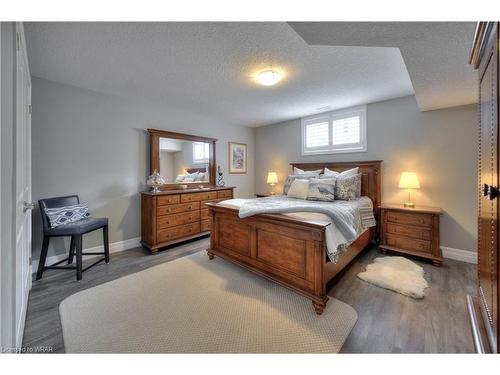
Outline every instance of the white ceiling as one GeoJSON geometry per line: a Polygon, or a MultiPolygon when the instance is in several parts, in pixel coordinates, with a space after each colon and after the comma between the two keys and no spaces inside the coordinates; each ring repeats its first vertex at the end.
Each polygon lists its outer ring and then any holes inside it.
{"type": "Polygon", "coordinates": [[[462,47],[472,39],[473,25],[469,35],[470,24],[462,24],[462,31],[443,48],[443,39],[423,24],[411,27],[412,33],[401,33],[401,24],[388,24],[382,33],[372,26],[373,33],[366,34],[363,24],[358,24],[361,31],[346,24],[331,24],[322,28],[322,39],[315,39],[317,24],[293,24],[300,36],[286,23],[29,23],[25,24],[31,72],[35,76],[104,93],[152,101],[213,117],[235,125],[258,126],[282,121],[326,110],[321,108],[336,109],[413,94],[415,87],[421,108],[430,109],[428,102],[449,106],[474,102],[476,90],[468,87],[475,76],[467,65],[467,55],[462,47]],[[273,88],[260,86],[255,83],[255,74],[270,67],[283,71],[287,77],[273,88]],[[412,85],[399,49],[393,47],[400,47],[405,57],[412,49],[411,62],[406,61],[413,81],[412,85]],[[432,61],[440,64],[429,64],[427,59],[432,51],[432,61]],[[333,42],[337,44],[354,46],[329,46],[333,42]],[[327,32],[330,27],[336,29],[336,33],[327,32]],[[377,47],[360,47],[360,45],[377,45],[377,47]],[[456,90],[448,96],[450,86],[456,90]],[[388,41],[381,45],[384,35],[388,41]],[[411,45],[406,50],[401,45],[411,45]]]}
{"type": "Polygon", "coordinates": [[[332,22],[305,22],[303,23],[290,23],[291,27],[310,45],[335,46],[347,45],[352,46],[381,47],[399,47],[411,79],[420,109],[425,111],[473,103],[478,102],[478,91],[477,74],[468,63],[468,58],[474,34],[475,22],[354,22],[350,23],[332,22]]]}

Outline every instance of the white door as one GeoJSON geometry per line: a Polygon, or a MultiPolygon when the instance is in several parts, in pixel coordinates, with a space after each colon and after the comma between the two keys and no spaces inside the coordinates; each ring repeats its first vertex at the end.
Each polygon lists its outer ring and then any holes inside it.
{"type": "Polygon", "coordinates": [[[21,347],[29,292],[31,285],[31,271],[30,260],[32,235],[31,230],[31,139],[31,82],[24,36],[23,23],[16,23],[16,67],[17,71],[16,86],[16,136],[15,153],[16,157],[15,166],[15,194],[16,198],[15,217],[16,248],[15,263],[16,276],[15,285],[16,346],[21,347]]]}

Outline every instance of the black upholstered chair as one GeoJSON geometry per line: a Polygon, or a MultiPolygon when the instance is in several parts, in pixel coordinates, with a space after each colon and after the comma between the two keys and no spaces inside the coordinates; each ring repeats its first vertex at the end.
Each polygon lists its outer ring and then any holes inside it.
{"type": "Polygon", "coordinates": [[[83,272],[97,264],[103,261],[109,263],[108,218],[86,218],[75,222],[62,225],[52,228],[46,213],[46,209],[55,208],[79,204],[79,198],[76,194],[70,196],[42,199],[38,201],[42,218],[44,236],[36,278],[37,280],[41,279],[45,269],[76,269],[77,275],[77,280],[81,280],[83,272]],[[68,258],[64,259],[49,266],[45,266],[50,237],[71,237],[69,253],[68,258]],[[82,253],[82,235],[98,229],[103,229],[104,253],[98,252],[82,253]],[[84,269],[82,269],[82,255],[103,255],[105,256],[84,269]],[[76,254],[76,266],[69,266],[73,261],[76,254]],[[60,264],[67,261],[68,266],[58,266],[60,264]]]}

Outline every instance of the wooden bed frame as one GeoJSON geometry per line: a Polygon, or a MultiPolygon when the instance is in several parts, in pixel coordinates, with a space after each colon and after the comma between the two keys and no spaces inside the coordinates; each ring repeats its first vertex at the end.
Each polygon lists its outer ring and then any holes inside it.
{"type": "MultiPolygon", "coordinates": [[[[377,227],[370,228],[354,241],[335,264],[329,261],[326,251],[325,231],[328,224],[322,222],[307,220],[276,214],[263,214],[243,219],[239,218],[237,209],[219,206],[215,203],[208,203],[211,220],[211,234],[210,247],[207,251],[210,260],[216,255],[233,262],[251,271],[274,281],[310,299],[317,314],[322,314],[328,300],[327,291],[329,282],[338,274],[370,243],[374,240],[378,232],[377,227]]],[[[381,202],[381,182],[380,175],[381,161],[364,161],[360,162],[314,163],[291,163],[292,167],[296,167],[305,170],[314,170],[326,168],[338,171],[359,167],[362,178],[362,195],[372,198],[376,219],[379,224],[379,206],[381,202]]]]}

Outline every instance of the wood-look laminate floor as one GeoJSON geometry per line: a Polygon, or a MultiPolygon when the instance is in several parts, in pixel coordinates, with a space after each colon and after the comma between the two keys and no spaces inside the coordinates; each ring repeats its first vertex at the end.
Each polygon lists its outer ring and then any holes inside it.
{"type": "MultiPolygon", "coordinates": [[[[423,300],[415,300],[369,284],[357,278],[356,275],[379,254],[376,248],[367,250],[356,259],[328,294],[351,305],[358,313],[358,321],[342,349],[343,353],[452,353],[473,352],[473,343],[468,321],[465,300],[466,294],[474,294],[476,282],[476,266],[446,259],[443,267],[438,268],[426,263],[418,262],[425,268],[426,278],[430,285],[423,300]]],[[[58,308],[61,301],[74,293],[196,252],[205,250],[208,246],[208,239],[206,238],[160,252],[156,255],[151,255],[144,249],[140,248],[112,254],[110,264],[97,266],[84,273],[83,280],[78,282],[73,271],[47,270],[42,280],[34,282],[29,298],[23,345],[28,348],[49,348],[54,352],[64,352],[64,346],[58,308]]]]}

